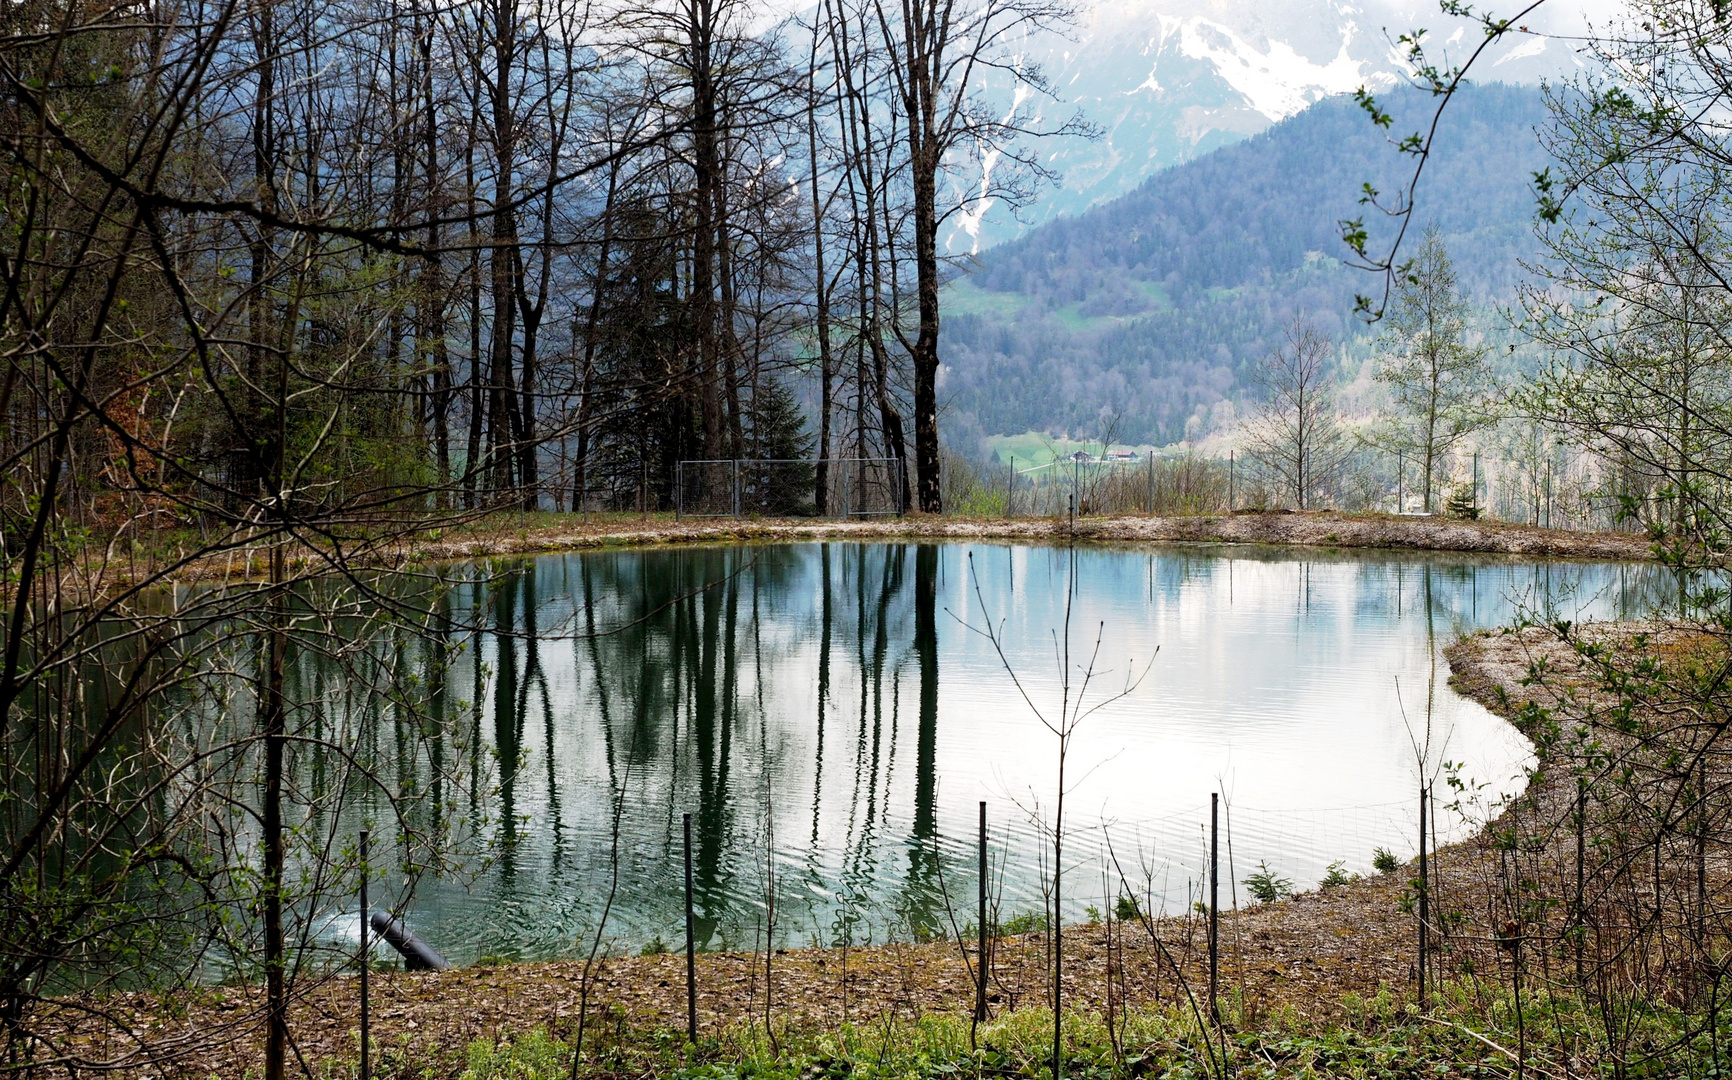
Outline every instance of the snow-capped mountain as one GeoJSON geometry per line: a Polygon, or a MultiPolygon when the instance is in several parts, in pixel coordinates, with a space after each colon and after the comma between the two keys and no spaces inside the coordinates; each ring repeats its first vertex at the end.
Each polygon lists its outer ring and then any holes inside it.
{"type": "MultiPolygon", "coordinates": [[[[957,173],[952,194],[965,209],[951,218],[945,242],[953,254],[979,250],[1059,215],[1070,214],[1130,190],[1154,172],[1253,134],[1327,96],[1393,86],[1407,74],[1406,51],[1398,36],[1423,26],[1433,62],[1458,64],[1484,37],[1474,21],[1443,16],[1432,3],[1347,3],[1317,0],[1101,0],[1081,10],[1068,32],[1033,35],[1021,44],[1025,58],[1037,62],[1058,98],[1015,92],[1016,107],[1051,126],[1077,114],[1097,128],[1098,138],[1052,137],[1033,144],[1044,161],[1063,177],[1017,213],[999,201],[977,199],[977,179],[957,173]]],[[[1603,25],[1620,11],[1612,0],[1552,0],[1519,32],[1494,43],[1472,69],[1477,81],[1531,83],[1569,75],[1582,64],[1572,41],[1591,25],[1603,25]]]]}

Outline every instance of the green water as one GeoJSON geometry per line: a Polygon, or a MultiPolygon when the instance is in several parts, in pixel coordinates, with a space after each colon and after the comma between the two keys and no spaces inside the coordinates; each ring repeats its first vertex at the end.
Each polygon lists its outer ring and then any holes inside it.
{"type": "MultiPolygon", "coordinates": [[[[750,947],[772,930],[778,946],[906,938],[948,929],[947,894],[965,923],[973,904],[977,802],[988,802],[996,900],[1003,916],[1042,909],[1057,779],[1056,739],[1041,722],[1059,709],[1059,655],[1068,599],[1073,695],[1095,657],[1086,702],[1102,706],[1080,723],[1067,757],[1065,914],[1077,918],[1123,886],[1102,876],[1109,844],[1133,889],[1175,908],[1198,888],[1210,792],[1226,794],[1236,880],[1261,863],[1307,887],[1334,861],[1367,871],[1374,846],[1415,850],[1417,784],[1450,764],[1492,799],[1518,789],[1531,749],[1510,727],[1448,690],[1440,650],[1462,631],[1508,623],[1521,609],[1573,619],[1643,614],[1668,593],[1664,573],[1641,566],[1227,548],[1085,549],[948,544],[805,544],[554,555],[500,567],[450,593],[453,625],[473,624],[453,640],[448,721],[489,754],[475,757],[464,808],[493,852],[462,874],[422,881],[407,899],[382,885],[419,933],[454,960],[564,956],[585,949],[611,893],[604,943],[616,951],[682,943],[682,814],[692,815],[698,939],[703,947],[750,947]],[[1005,645],[1003,658],[980,630],[990,624],[1005,645]],[[618,883],[610,853],[619,810],[618,883]]],[[[325,932],[338,942],[352,935],[354,919],[331,913],[325,932]]],[[[1444,838],[1472,826],[1447,812],[1444,838]]]]}

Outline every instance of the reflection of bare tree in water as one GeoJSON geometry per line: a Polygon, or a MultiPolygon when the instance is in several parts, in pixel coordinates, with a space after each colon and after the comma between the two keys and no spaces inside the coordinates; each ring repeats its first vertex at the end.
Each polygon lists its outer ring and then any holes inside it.
{"type": "Polygon", "coordinates": [[[916,938],[929,938],[943,933],[940,915],[944,908],[941,871],[938,864],[936,805],[936,756],[939,666],[936,621],[936,601],[939,549],[933,545],[919,545],[915,550],[915,622],[914,647],[919,669],[919,705],[913,826],[908,842],[909,869],[899,906],[901,915],[916,938]]]}
{"type": "MultiPolygon", "coordinates": [[[[942,928],[942,879],[938,864],[938,637],[935,612],[943,555],[937,547],[837,545],[803,550],[723,549],[613,553],[500,563],[453,574],[429,644],[394,646],[398,678],[422,670],[431,710],[460,726],[429,753],[441,762],[462,760],[446,749],[474,747],[460,784],[417,768],[423,790],[462,791],[470,812],[453,820],[490,843],[489,861],[469,864],[483,879],[480,891],[465,895],[460,880],[442,884],[422,899],[423,927],[449,927],[438,943],[459,955],[515,957],[589,948],[606,888],[609,846],[599,805],[623,806],[623,873],[605,944],[611,950],[679,934],[674,902],[681,813],[693,814],[694,938],[705,947],[745,944],[760,900],[769,806],[781,845],[801,852],[793,872],[780,865],[774,942],[928,936],[942,928]],[[816,716],[778,715],[777,679],[790,663],[815,664],[816,716]],[[918,727],[899,729],[904,693],[918,727]],[[506,904],[519,914],[509,921],[484,916],[506,904]],[[797,791],[812,804],[796,812],[784,797],[797,791]]],[[[314,665],[308,673],[341,686],[330,670],[314,665]]],[[[389,765],[402,738],[379,748],[389,765]]]]}

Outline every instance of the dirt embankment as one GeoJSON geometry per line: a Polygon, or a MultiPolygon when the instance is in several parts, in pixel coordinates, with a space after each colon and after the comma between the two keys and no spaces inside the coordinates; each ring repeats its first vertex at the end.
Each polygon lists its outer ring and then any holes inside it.
{"type": "Polygon", "coordinates": [[[603,547],[739,541],[770,542],[902,539],[999,540],[1044,543],[1076,541],[1104,544],[1134,542],[1266,544],[1365,549],[1372,548],[1624,560],[1647,559],[1652,552],[1643,536],[1549,530],[1505,523],[1384,515],[1352,515],[1325,511],[1302,513],[1244,513],[1190,517],[1130,517],[1067,519],[1004,519],[913,516],[860,521],[814,521],[803,519],[643,519],[617,517],[587,521],[569,516],[477,525],[416,544],[415,554],[430,559],[457,559],[603,547]]]}
{"type": "MultiPolygon", "coordinates": [[[[1417,925],[1408,900],[1415,867],[1224,915],[1221,993],[1241,999],[1247,1025],[1276,1007],[1321,1020],[1338,1015],[1346,995],[1414,992],[1417,925]]],[[[700,1025],[708,1032],[747,1021],[813,1026],[970,1009],[974,994],[962,950],[954,941],[857,949],[801,949],[771,953],[703,953],[696,958],[700,1025]]],[[[440,1075],[457,1071],[467,1043],[542,1026],[569,1037],[578,1013],[583,964],[569,960],[374,977],[374,1033],[379,1045],[440,1075]]],[[[127,994],[82,1002],[49,1018],[56,1048],[88,1061],[135,1062],[134,1072],[193,1077],[243,1075],[261,1059],[262,987],[222,987],[164,1002],[127,994]],[[146,1068],[145,1044],[173,1057],[146,1068]],[[114,1037],[116,1023],[138,1033],[137,1039],[114,1037]]],[[[1074,1008],[1105,1010],[1111,970],[1115,1007],[1146,1005],[1207,992],[1206,937],[1200,918],[1175,917],[1155,921],[1164,954],[1137,923],[1118,927],[1111,950],[1103,925],[1066,928],[1065,988],[1074,1008]]],[[[1496,971],[1498,855],[1487,833],[1438,853],[1433,902],[1456,919],[1434,957],[1434,971],[1496,971]]],[[[589,1015],[609,1028],[679,1030],[684,1028],[684,956],[672,955],[607,959],[593,971],[589,1015]]],[[[1567,651],[1538,631],[1474,637],[1448,650],[1457,689],[1512,717],[1533,691],[1521,684],[1532,662],[1543,655],[1556,671],[1568,663],[1567,651]]],[[[291,1023],[298,1054],[318,1076],[322,1063],[352,1061],[357,1043],[357,980],[346,974],[330,979],[298,998],[291,1023]]],[[[991,997],[995,1011],[1044,1001],[1046,940],[1034,934],[1000,941],[992,968],[991,997]]],[[[1540,789],[1527,802],[1541,809],[1562,804],[1556,793],[1540,789]]]]}
{"type": "MultiPolygon", "coordinates": [[[[342,549],[305,546],[288,558],[293,573],[314,577],[341,567],[389,570],[432,563],[600,549],[694,544],[883,541],[997,541],[1034,544],[1198,543],[1401,550],[1626,561],[1647,560],[1653,556],[1646,538],[1627,534],[1570,532],[1503,523],[1408,516],[1243,511],[1231,514],[1187,517],[1043,518],[970,518],[920,515],[862,520],[817,520],[801,518],[674,518],[670,515],[588,515],[500,512],[449,527],[420,529],[412,522],[393,522],[385,534],[346,542],[342,549]]],[[[181,550],[95,559],[68,569],[68,589],[92,596],[143,583],[252,580],[267,573],[268,548],[239,538],[206,556],[190,558],[181,550]]]]}

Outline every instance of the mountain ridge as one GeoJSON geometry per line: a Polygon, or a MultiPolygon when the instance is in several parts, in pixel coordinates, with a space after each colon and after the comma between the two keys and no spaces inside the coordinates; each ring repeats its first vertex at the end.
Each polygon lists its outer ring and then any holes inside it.
{"type": "MultiPolygon", "coordinates": [[[[986,96],[1043,127],[1077,114],[1100,129],[1099,139],[1064,136],[1036,140],[1028,147],[1063,178],[1015,216],[1007,206],[970,203],[981,177],[961,172],[951,178],[951,197],[969,208],[951,222],[941,240],[952,254],[978,253],[1059,216],[1070,216],[1132,190],[1151,174],[1257,133],[1323,99],[1367,86],[1381,93],[1404,83],[1411,72],[1397,36],[1418,27],[1430,28],[1431,60],[1456,63],[1484,36],[1476,20],[1449,17],[1419,0],[1294,0],[1280,5],[1250,4],[1235,0],[1101,0],[1083,6],[1068,30],[1029,33],[1012,45],[1012,52],[1039,65],[1055,94],[1051,98],[1008,83],[983,86],[986,96]]],[[[1567,9],[1547,7],[1531,14],[1524,30],[1492,43],[1475,64],[1478,78],[1531,85],[1581,70],[1581,61],[1569,43],[1588,23],[1619,9],[1611,0],[1585,0],[1567,9]]]]}
{"type": "MultiPolygon", "coordinates": [[[[1363,352],[1368,330],[1351,317],[1354,295],[1378,286],[1373,277],[1344,265],[1339,220],[1365,214],[1375,250],[1391,241],[1392,225],[1357,203],[1361,182],[1391,192],[1413,165],[1348,97],[1333,97],[1239,142],[1158,173],[1127,194],[1072,217],[1059,218],[979,255],[975,268],[947,291],[943,388],[958,436],[1098,429],[1104,415],[1118,415],[1125,439],[1169,443],[1226,422],[1243,393],[1250,367],[1275,346],[1292,317],[1304,315],[1331,337],[1363,352]]],[[[1533,256],[1531,175],[1545,163],[1534,129],[1546,119],[1543,95],[1535,88],[1494,84],[1465,90],[1451,105],[1417,193],[1416,227],[1436,225],[1454,257],[1466,295],[1480,304],[1508,294],[1522,277],[1521,262],[1533,256]]],[[[1400,90],[1387,96],[1396,132],[1406,131],[1434,106],[1429,95],[1400,90]]]]}

